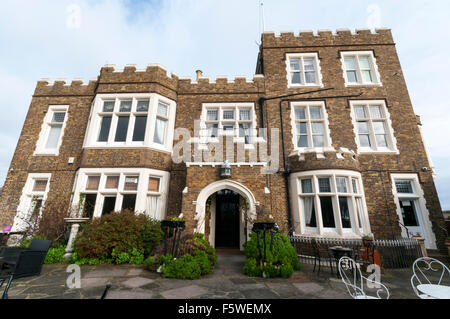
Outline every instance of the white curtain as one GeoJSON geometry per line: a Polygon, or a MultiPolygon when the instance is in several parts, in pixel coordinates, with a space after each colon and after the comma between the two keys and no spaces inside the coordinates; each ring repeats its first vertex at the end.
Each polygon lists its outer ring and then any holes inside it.
{"type": "Polygon", "coordinates": [[[147,207],[146,212],[149,217],[156,219],[157,217],[157,210],[158,200],[158,196],[148,196],[147,199],[147,207]]]}
{"type": "Polygon", "coordinates": [[[157,117],[155,129],[154,140],[155,143],[164,144],[165,139],[165,135],[167,120],[166,120],[158,118],[157,117]]]}
{"type": "Polygon", "coordinates": [[[312,216],[313,208],[313,203],[314,197],[304,197],[303,200],[303,204],[305,220],[305,225],[310,225],[312,216]]]}

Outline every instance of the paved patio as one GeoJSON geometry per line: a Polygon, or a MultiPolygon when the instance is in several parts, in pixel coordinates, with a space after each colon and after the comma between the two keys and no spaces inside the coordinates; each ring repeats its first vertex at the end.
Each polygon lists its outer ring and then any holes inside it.
{"type": "MultiPolygon", "coordinates": [[[[276,279],[250,278],[242,274],[242,267],[246,256],[233,254],[218,254],[219,260],[214,272],[198,280],[163,279],[159,274],[148,271],[142,266],[128,265],[113,265],[81,266],[81,289],[70,289],[65,285],[69,273],[66,273],[67,264],[45,265],[40,276],[22,278],[14,281],[9,291],[9,299],[25,298],[30,299],[82,299],[87,298],[100,299],[107,283],[112,285],[106,298],[117,299],[194,299],[213,298],[250,299],[261,298],[265,299],[290,298],[315,299],[328,299],[349,298],[344,285],[340,279],[330,274],[329,268],[322,267],[320,275],[313,273],[311,265],[303,265],[301,271],[296,271],[290,279],[274,278],[276,279]]],[[[382,274],[381,282],[390,288],[391,299],[416,298],[409,283],[411,272],[410,268],[403,270],[387,271],[382,274]]]]}

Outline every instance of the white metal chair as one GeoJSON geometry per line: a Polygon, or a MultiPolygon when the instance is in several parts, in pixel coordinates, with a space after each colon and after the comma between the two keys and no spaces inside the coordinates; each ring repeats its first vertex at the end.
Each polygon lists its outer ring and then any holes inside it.
{"type": "Polygon", "coordinates": [[[422,257],[415,260],[413,264],[413,275],[411,278],[411,284],[414,291],[417,296],[422,299],[437,299],[422,292],[416,287],[419,285],[443,285],[444,282],[450,284],[450,271],[448,267],[440,261],[436,259],[429,257],[422,257]]]}
{"type": "Polygon", "coordinates": [[[352,259],[348,257],[341,257],[338,263],[338,267],[340,275],[350,295],[354,299],[389,299],[390,294],[388,288],[384,285],[372,279],[367,278],[363,276],[360,269],[360,265],[358,264],[352,259]],[[368,295],[364,290],[366,284],[366,290],[369,290],[377,295],[368,295]]]}

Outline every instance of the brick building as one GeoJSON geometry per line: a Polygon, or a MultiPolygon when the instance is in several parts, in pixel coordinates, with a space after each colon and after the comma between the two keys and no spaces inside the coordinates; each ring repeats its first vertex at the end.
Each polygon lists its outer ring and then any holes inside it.
{"type": "Polygon", "coordinates": [[[14,224],[17,229],[23,220],[38,214],[44,201],[58,193],[80,204],[80,213],[95,217],[123,208],[131,208],[159,219],[183,214],[188,231],[203,232],[213,245],[240,247],[245,240],[248,216],[254,217],[263,210],[272,215],[283,232],[291,231],[297,235],[359,238],[365,233],[387,239],[419,233],[426,238],[427,249],[444,249],[444,221],[433,179],[434,171],[422,139],[420,118],[414,113],[390,29],[377,29],[374,34],[369,30],[338,30],[335,35],[330,31],[273,34],[263,33],[254,79],[217,77],[215,81],[203,76],[199,70],[195,80],[170,74],[160,65],[149,65],[144,71],[128,64],[122,71],[108,64],[102,68],[99,76],[88,83],[76,79],[72,82],[41,80],[37,84],[7,177],[0,202],[0,225],[14,224]],[[231,166],[231,176],[221,176],[220,171],[225,159],[231,166]]]}

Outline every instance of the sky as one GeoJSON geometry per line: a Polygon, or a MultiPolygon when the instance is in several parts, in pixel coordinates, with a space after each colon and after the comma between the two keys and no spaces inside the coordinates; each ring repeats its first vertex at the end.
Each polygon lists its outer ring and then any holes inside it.
{"type": "MultiPolygon", "coordinates": [[[[143,69],[150,63],[159,63],[178,75],[195,77],[195,69],[202,69],[204,75],[213,78],[219,75],[253,77],[262,27],[259,0],[57,0],[1,0],[0,8],[0,112],[4,115],[0,118],[0,185],[3,184],[20,134],[36,83],[41,78],[61,79],[95,78],[104,64],[115,64],[119,67],[129,64],[136,64],[143,69]]],[[[425,141],[437,172],[436,185],[443,209],[450,210],[450,117],[448,97],[450,66],[450,1],[390,0],[386,1],[344,0],[264,0],[264,30],[273,32],[330,29],[388,27],[392,31],[415,112],[421,116],[425,141]]]]}

